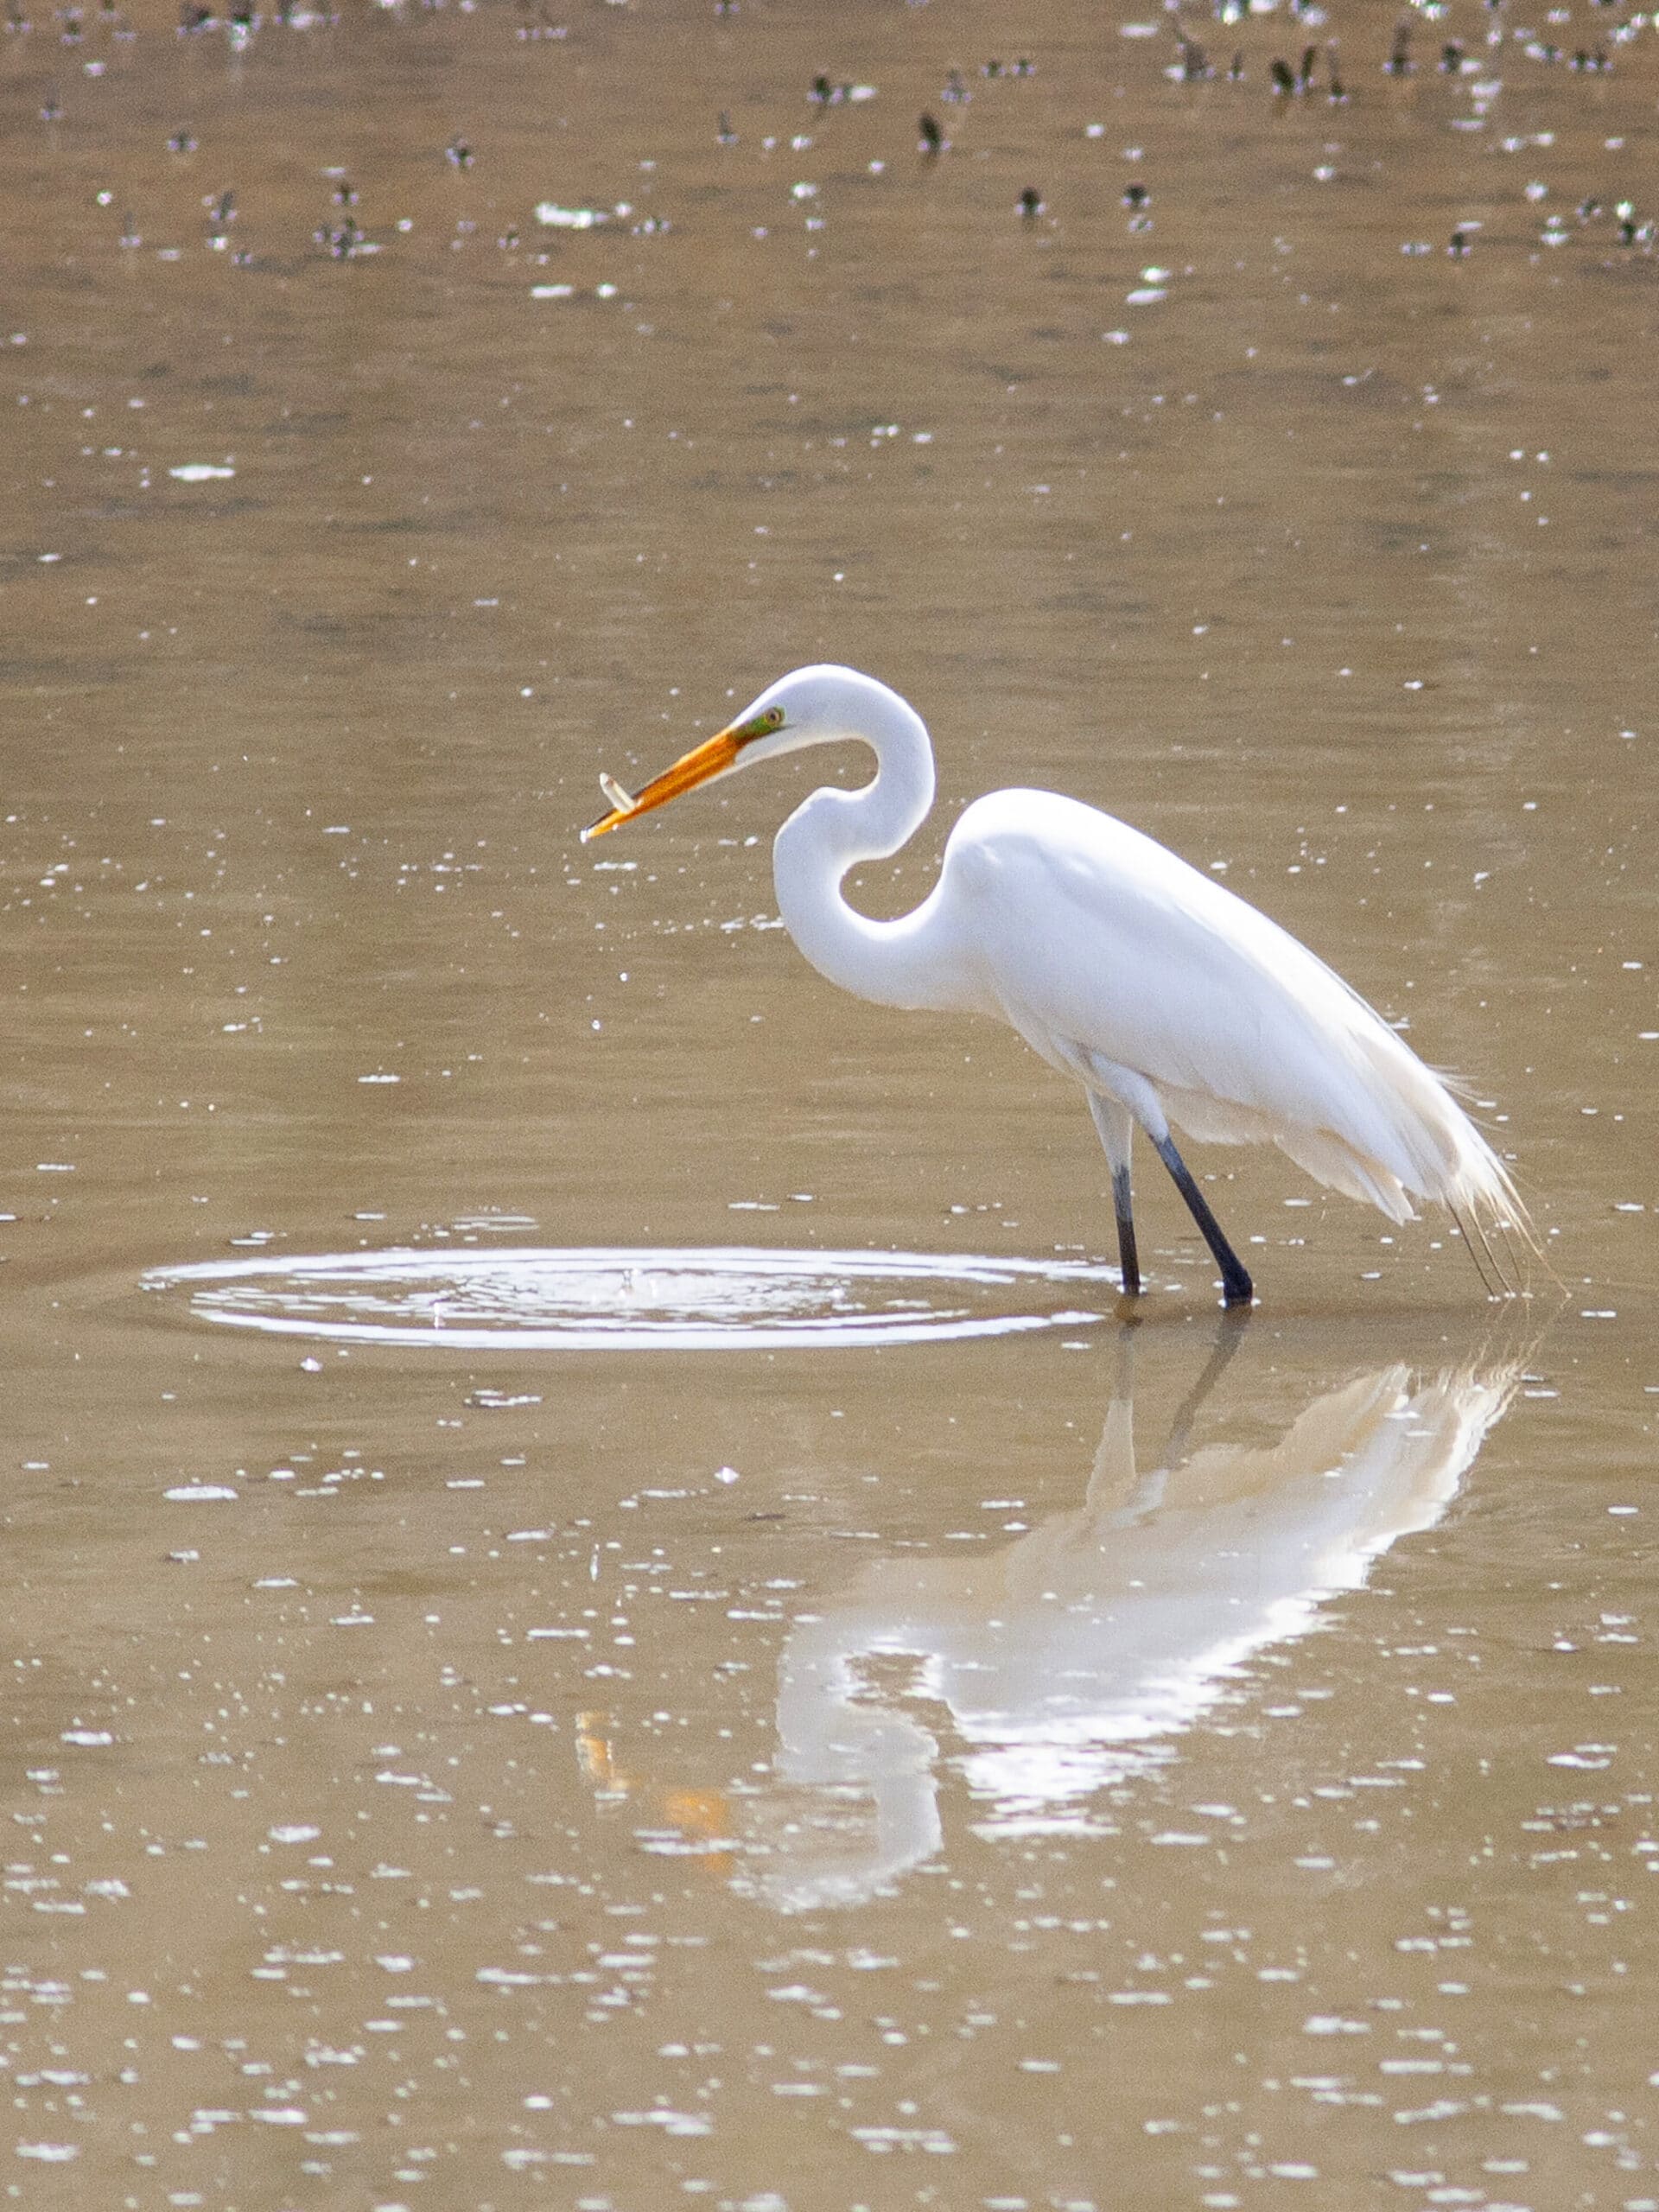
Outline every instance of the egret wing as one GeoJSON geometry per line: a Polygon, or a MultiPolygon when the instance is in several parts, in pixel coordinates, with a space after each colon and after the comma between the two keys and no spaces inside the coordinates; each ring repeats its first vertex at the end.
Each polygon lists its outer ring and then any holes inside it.
{"type": "Polygon", "coordinates": [[[1463,1117],[1440,1083],[1339,976],[1267,917],[1130,826],[1054,793],[1005,791],[966,810],[946,849],[946,884],[979,948],[988,984],[1016,1027],[1059,1064],[1075,1066],[1077,1050],[1134,1071],[1155,1088],[1172,1117],[1199,1136],[1274,1139],[1332,1137],[1409,1189],[1425,1189],[1424,1167],[1402,1125],[1430,1103],[1463,1117]]]}

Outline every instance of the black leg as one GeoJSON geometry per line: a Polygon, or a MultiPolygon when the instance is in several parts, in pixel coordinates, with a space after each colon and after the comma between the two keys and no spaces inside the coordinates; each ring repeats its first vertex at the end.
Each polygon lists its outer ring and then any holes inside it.
{"type": "Polygon", "coordinates": [[[1154,1146],[1188,1207],[1222,1273],[1224,1304],[1230,1306],[1249,1303],[1255,1295],[1251,1278],[1234,1251],[1204,1197],[1198,1190],[1171,1138],[1153,1139],[1154,1146]]]}
{"type": "Polygon", "coordinates": [[[1139,1295],[1141,1285],[1132,1211],[1131,1174],[1127,1164],[1113,1172],[1112,1185],[1121,1267],[1122,1287],[1124,1295],[1139,1295]]]}

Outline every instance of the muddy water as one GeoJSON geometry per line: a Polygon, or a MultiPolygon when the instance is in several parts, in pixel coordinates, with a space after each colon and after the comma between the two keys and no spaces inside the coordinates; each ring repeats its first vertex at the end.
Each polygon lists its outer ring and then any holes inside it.
{"type": "MultiPolygon", "coordinates": [[[[1398,72],[1386,10],[1181,21],[1147,9],[629,8],[538,4],[226,20],[22,9],[0,40],[5,358],[3,958],[10,1054],[4,1161],[7,1928],[0,2031],[13,2098],[9,2197],[41,2206],[765,2206],[1655,2205],[1654,1209],[1652,241],[1659,33],[1628,8],[1422,10],[1398,72]],[[819,656],[868,665],[918,701],[939,744],[942,817],[997,782],[1046,783],[1118,810],[1269,908],[1471,1081],[1532,1203],[1556,1287],[1497,1312],[1440,1224],[1394,1231],[1267,1157],[1197,1155],[1263,1296],[1230,1329],[1182,1210],[1143,1176],[1141,1325],[1116,1318],[1104,1162],[1069,1089],[991,1031],[859,1006],[811,977],[774,923],[766,841],[814,770],[788,763],[583,851],[599,772],[648,773],[786,665],[819,656]]],[[[927,885],[938,830],[862,887],[887,912],[927,885]]]]}

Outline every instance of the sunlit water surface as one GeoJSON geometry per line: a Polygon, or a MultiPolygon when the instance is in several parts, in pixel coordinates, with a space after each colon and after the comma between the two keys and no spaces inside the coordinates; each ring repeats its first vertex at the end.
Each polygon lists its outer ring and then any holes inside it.
{"type": "Polygon", "coordinates": [[[296,6],[230,17],[15,8],[0,34],[0,179],[6,226],[1,932],[10,1067],[0,1234],[7,1380],[3,2190],[28,2206],[644,2208],[1656,2207],[1656,1789],[1653,696],[1657,32],[1628,6],[1414,10],[1185,10],[988,7],[296,6]],[[1142,1319],[1116,1314],[1105,1166],[1076,1095],[991,1029],[857,1005],[813,978],[776,924],[766,843],[824,759],[732,781],[584,850],[602,769],[633,786],[790,664],[823,656],[868,665],[918,701],[938,741],[940,820],[857,887],[871,912],[913,903],[960,804],[1001,782],[1050,785],[1116,810],[1268,908],[1468,1082],[1537,1217],[1538,1296],[1494,1310],[1443,1224],[1392,1230],[1268,1156],[1193,1150],[1262,1302],[1229,1323],[1179,1202],[1141,1161],[1142,1319]]]}

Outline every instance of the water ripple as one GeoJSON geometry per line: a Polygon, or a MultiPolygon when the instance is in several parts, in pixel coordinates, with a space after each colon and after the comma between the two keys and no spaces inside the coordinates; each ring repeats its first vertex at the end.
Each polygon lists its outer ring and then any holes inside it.
{"type": "Polygon", "coordinates": [[[744,1350],[892,1344],[994,1336],[1092,1323],[1105,1317],[1116,1291],[1116,1271],[1086,1262],[986,1256],[721,1248],[583,1248],[452,1252],[410,1249],[200,1263],[149,1271],[142,1283],[146,1292],[183,1298],[192,1317],[225,1326],[326,1340],[503,1350],[744,1350]]]}

